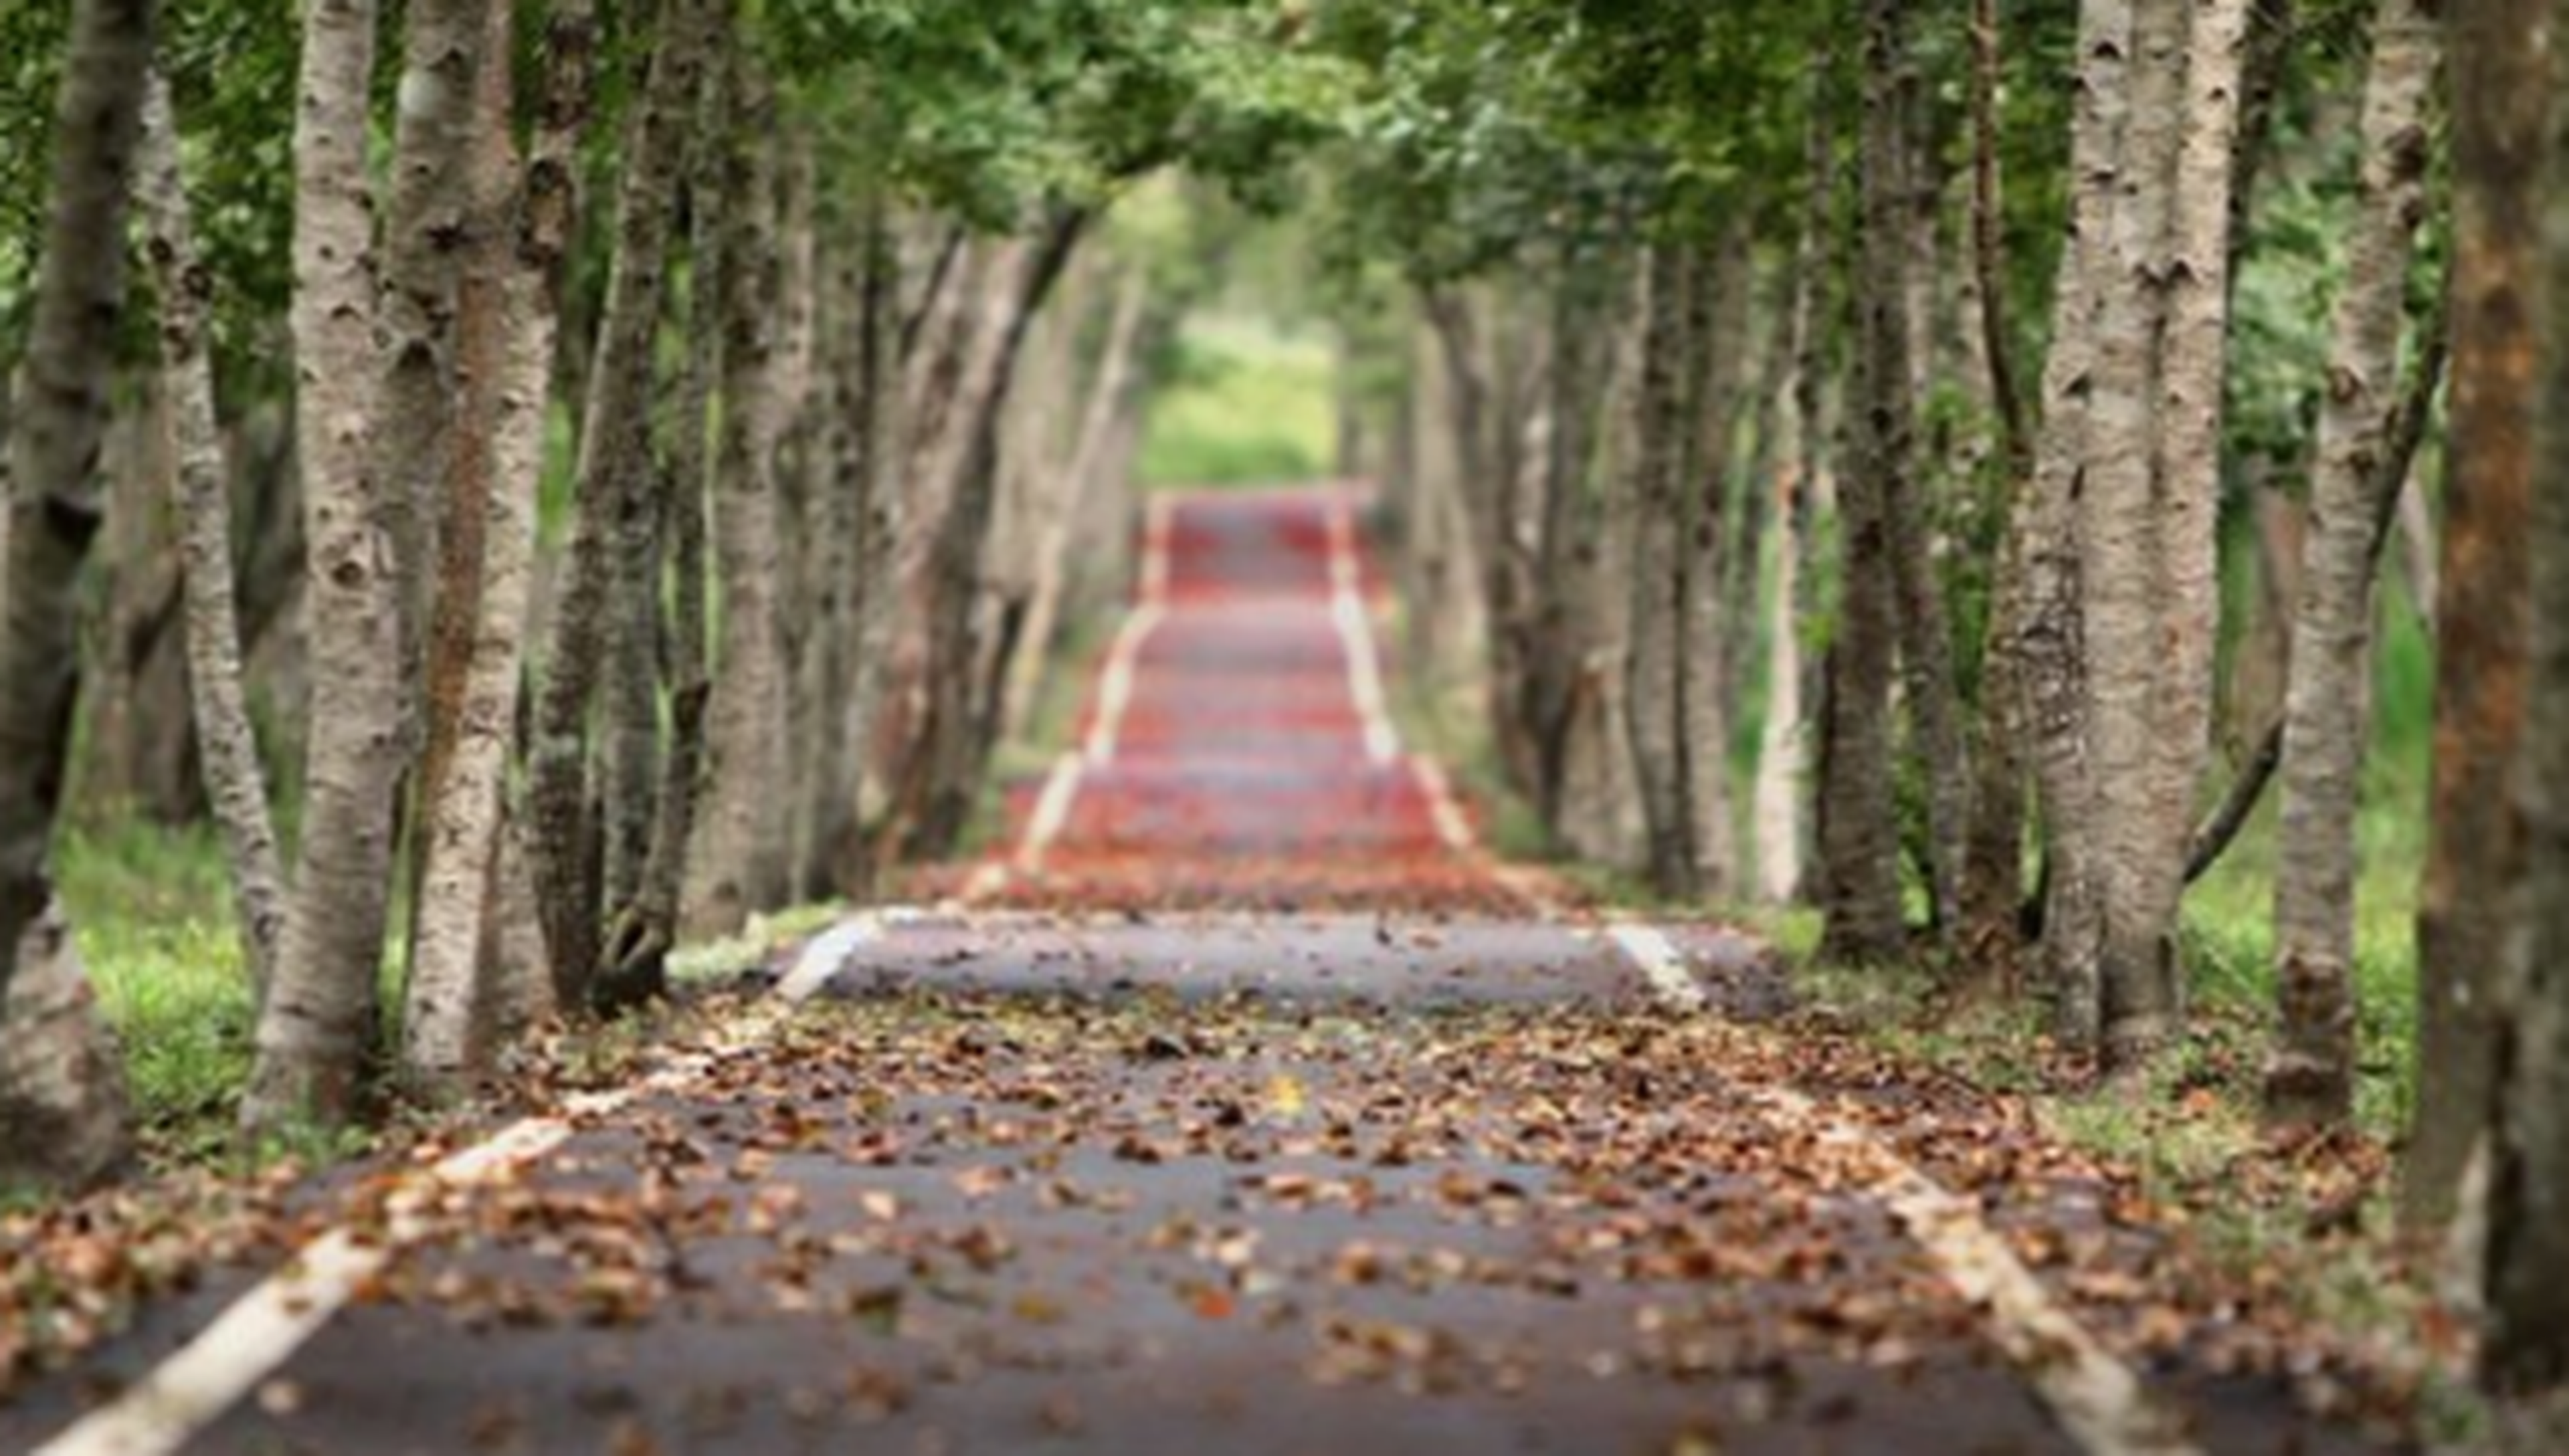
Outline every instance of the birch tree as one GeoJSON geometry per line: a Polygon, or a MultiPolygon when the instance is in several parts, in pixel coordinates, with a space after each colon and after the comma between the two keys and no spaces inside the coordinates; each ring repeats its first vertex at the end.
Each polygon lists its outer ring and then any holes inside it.
{"type": "Polygon", "coordinates": [[[267,984],[286,908],[284,872],[269,803],[268,786],[247,704],[232,552],[233,523],[218,424],[207,328],[214,279],[197,255],[167,80],[156,67],[150,79],[144,113],[137,199],[149,234],[146,249],[158,302],[161,363],[171,391],[190,701],[207,792],[222,841],[244,954],[255,985],[267,984]]]}
{"type": "Polygon", "coordinates": [[[2357,811],[2370,718],[2375,566],[2386,509],[2379,498],[2386,477],[2394,498],[2402,472],[2384,471],[2398,404],[2398,357],[2406,282],[2431,158],[2425,116],[2437,56],[2433,20],[2414,0],[2383,0],[2376,8],[2362,123],[2362,172],[2348,271],[2335,307],[2329,383],[2324,398],[2292,644],[2282,763],[2282,852],[2276,882],[2278,1045],[2266,1082],[2267,1114],[2282,1123],[2335,1125],[2351,1116],[2355,1075],[2354,948],[2357,811]]]}
{"type": "Polygon", "coordinates": [[[314,678],[304,780],[305,812],[290,909],[256,1032],[256,1060],[241,1108],[244,1125],[257,1132],[278,1129],[307,1114],[338,1121],[353,1112],[365,1052],[375,1030],[376,980],[384,944],[401,753],[401,577],[386,518],[374,430],[384,373],[376,336],[374,208],[365,166],[377,20],[372,0],[311,0],[306,8],[293,147],[296,204],[292,308],[307,553],[304,594],[314,678]]]}

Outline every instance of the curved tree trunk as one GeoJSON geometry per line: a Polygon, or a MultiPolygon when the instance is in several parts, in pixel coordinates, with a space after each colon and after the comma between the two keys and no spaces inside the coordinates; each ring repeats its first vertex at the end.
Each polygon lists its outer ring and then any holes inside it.
{"type": "Polygon", "coordinates": [[[169,380],[176,455],[190,699],[207,792],[222,841],[246,962],[261,992],[267,983],[286,908],[284,878],[263,769],[246,701],[231,544],[233,536],[227,475],[219,438],[206,329],[213,281],[196,254],[166,79],[155,69],[145,107],[137,199],[148,226],[150,259],[159,303],[162,366],[169,380]]]}

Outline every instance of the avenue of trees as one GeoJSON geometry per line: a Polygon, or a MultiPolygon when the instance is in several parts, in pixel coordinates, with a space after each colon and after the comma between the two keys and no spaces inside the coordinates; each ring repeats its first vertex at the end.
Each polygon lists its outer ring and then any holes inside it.
{"type": "Polygon", "coordinates": [[[2357,1087],[2356,902],[2379,632],[2392,588],[2433,631],[2434,748],[2417,937],[2417,1091],[2400,1201],[2414,1228],[2475,1230],[2492,1387],[2532,1395],[2569,1383],[2569,176],[2540,0],[1060,0],[947,10],[891,0],[418,0],[199,5],[80,0],[1,16],[0,201],[0,357],[10,361],[0,558],[0,1175],[84,1179],[119,1157],[118,1078],[48,874],[71,789],[218,825],[260,1009],[242,1122],[263,1131],[465,1087],[519,1028],[655,996],[673,945],[953,851],[1048,648],[1125,586],[1136,431],[1189,303],[1219,281],[1244,212],[1298,210],[1350,373],[1348,462],[1377,477],[1413,670],[1479,694],[1505,780],[1564,851],[1637,869],[1673,902],[1807,901],[1838,963],[1924,965],[1958,996],[2023,999],[2109,1079],[2140,1074],[2184,1035],[2190,991],[2180,906],[2267,796],[2278,804],[2268,1118],[2298,1134],[2344,1125],[2357,1087]],[[1183,221],[1137,230],[1117,204],[1182,173],[1183,221]]]}

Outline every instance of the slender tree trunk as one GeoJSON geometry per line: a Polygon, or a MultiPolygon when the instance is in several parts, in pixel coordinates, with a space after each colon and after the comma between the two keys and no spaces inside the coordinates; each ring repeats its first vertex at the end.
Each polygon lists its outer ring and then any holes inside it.
{"type": "Polygon", "coordinates": [[[2162,421],[2157,408],[2169,306],[2166,283],[2179,152],[2187,120],[2178,110],[2187,76],[2187,0],[2134,0],[2126,122],[2107,241],[2109,261],[2098,310],[2096,355],[2088,398],[2089,437],[2079,529],[2087,673],[2086,721],[2093,769],[2094,871],[2100,910],[2099,1046],[2109,1065],[2120,1066],[2174,1030],[2174,970],[2162,960],[2170,948],[2153,872],[2157,746],[2168,639],[2160,613],[2162,528],[2158,495],[2162,421]]]}
{"type": "Polygon", "coordinates": [[[1862,484],[1884,521],[1899,634],[1899,656],[1913,752],[1926,783],[1929,890],[1939,934],[1951,938],[1959,922],[1960,874],[1967,836],[1972,780],[1933,533],[1918,467],[1916,409],[1931,338],[1911,297],[1921,261],[1913,256],[1918,233],[1934,231],[1934,210],[1917,218],[1910,175],[1914,149],[1903,102],[1916,77],[1909,53],[1908,6],[1900,0],[1875,0],[1868,10],[1864,154],[1873,185],[1864,192],[1861,257],[1869,288],[1902,301],[1900,307],[1866,311],[1862,484]]]}
{"type": "Polygon", "coordinates": [[[1700,366],[1693,380],[1698,398],[1686,420],[1690,443],[1679,573],[1680,629],[1674,645],[1678,683],[1678,748],[1698,895],[1726,896],[1732,887],[1737,859],[1730,790],[1728,717],[1725,698],[1731,660],[1744,654],[1729,639],[1746,626],[1726,611],[1731,541],[1730,494],[1741,377],[1749,327],[1749,262],[1745,233],[1732,228],[1721,237],[1699,274],[1693,339],[1700,366]]]}
{"type": "Polygon", "coordinates": [[[750,912],[775,908],[786,886],[788,809],[774,802],[787,770],[788,683],[780,638],[777,443],[783,362],[771,327],[780,288],[774,150],[766,139],[775,119],[773,92],[745,52],[735,52],[737,112],[721,206],[728,229],[723,320],[722,416],[711,539],[720,600],[718,651],[706,726],[709,775],[692,848],[683,921],[691,934],[718,935],[737,931],[750,912]]]}
{"type": "Polygon", "coordinates": [[[295,141],[294,338],[307,547],[305,596],[313,679],[304,791],[306,805],[292,902],[256,1034],[256,1057],[241,1113],[248,1129],[273,1131],[307,1115],[338,1122],[352,1115],[374,1022],[394,852],[395,800],[402,772],[401,576],[386,517],[376,426],[385,376],[377,340],[372,201],[365,163],[376,19],[373,0],[312,0],[306,9],[295,141]]]}
{"type": "Polygon", "coordinates": [[[2087,711],[2096,785],[2096,875],[2103,912],[2101,1049],[2108,1068],[2136,1067],[2175,1034],[2183,1012],[2174,936],[2185,849],[2209,738],[2220,418],[2225,355],[2228,198],[2245,23],[2245,0],[2194,6],[2182,0],[2144,0],[2136,6],[2130,108],[2120,163],[2125,190],[2114,217],[2112,275],[2104,295],[2098,357],[2089,396],[2090,461],[2081,516],[2085,628],[2089,666],[2087,711]]]}
{"type": "Polygon", "coordinates": [[[1006,734],[1022,731],[1026,713],[1049,662],[1052,642],[1059,633],[1072,532],[1093,494],[1104,489],[1103,468],[1119,408],[1133,382],[1136,343],[1149,294],[1147,277],[1138,269],[1131,269],[1118,282],[1108,321],[1106,338],[1080,414],[1069,459],[1063,471],[1062,497],[1042,524],[1034,547],[1036,579],[1016,662],[1012,665],[1006,734]]]}
{"type": "Polygon", "coordinates": [[[2396,506],[2395,527],[2410,610],[2423,635],[2431,640],[2437,631],[2436,604],[2440,594],[2440,577],[2436,556],[2438,535],[2435,517],[2421,469],[2412,469],[2402,488],[2396,506]]]}
{"type": "Polygon", "coordinates": [[[1701,894],[1694,821],[1685,771],[1686,570],[1691,546],[1687,531],[1691,419],[1689,374],[1699,359],[1694,335],[1701,320],[1694,295],[1701,286],[1699,249],[1661,238],[1651,246],[1649,295],[1641,380],[1636,397],[1635,451],[1629,488],[1636,519],[1631,580],[1634,593],[1627,664],[1626,710],[1649,839],[1649,866],[1653,887],[1662,897],[1690,901],[1701,894]]]}
{"type": "MultiPolygon", "coordinates": [[[[2408,473],[2430,424],[2448,356],[2447,310],[2440,300],[2429,315],[2418,320],[2414,330],[2421,348],[2396,404],[2378,457],[2370,465],[2366,489],[2370,526],[2367,572],[2377,579],[2408,473]]],[[[2189,887],[2219,862],[2249,820],[2284,757],[2286,721],[2284,705],[2275,703],[2227,788],[2190,837],[2184,876],[2189,887]]],[[[2298,584],[2298,533],[2294,573],[2298,584]]]]}
{"type": "Polygon", "coordinates": [[[2070,158],[2070,236],[2061,256],[2050,345],[2042,375],[2043,424],[2037,439],[2031,497],[2017,519],[2024,569],[2024,606],[2015,625],[2042,808],[2047,890],[2042,921],[2043,961],[2056,1035],[2071,1045],[2092,1047],[2101,1027],[2100,910],[2096,876],[2095,805],[2086,704],[2085,632],[2078,505],[2091,451],[2089,388],[2098,360],[2098,327],[2113,260],[2110,235],[2127,97],[2131,0],[2082,0],[2076,44],[2078,79],[2070,158]]]}
{"type": "Polygon", "coordinates": [[[2105,1042],[2110,1060],[2127,1061],[2160,1045],[2179,1029],[2185,990],[2175,944],[2187,848],[2210,758],[2219,617],[2219,525],[2229,330],[2230,195],[2251,0],[2208,0],[2191,5],[2182,131],[2170,203],[2165,345],[2155,405],[2161,453],[2156,487],[2158,607],[2164,687],[2153,696],[2157,717],[2144,911],[2157,949],[2143,959],[2135,936],[2128,983],[2109,978],[2105,1042]]]}
{"type": "Polygon", "coordinates": [[[723,0],[673,0],[673,13],[662,15],[641,97],[628,113],[618,187],[615,241],[578,450],[570,541],[556,599],[529,752],[530,849],[557,999],[565,1006],[583,1005],[599,954],[600,925],[596,836],[589,799],[587,726],[608,637],[616,524],[649,492],[652,353],[660,319],[670,214],[707,59],[717,30],[733,22],[723,0]]]}
{"type": "Polygon", "coordinates": [[[905,458],[900,255],[893,238],[888,195],[879,190],[863,222],[861,330],[853,404],[847,424],[856,454],[843,487],[854,493],[856,594],[851,600],[850,679],[844,738],[852,754],[847,829],[834,839],[835,879],[854,893],[863,892],[868,871],[865,836],[869,756],[887,672],[897,595],[895,543],[906,519],[894,465],[905,458]]]}
{"type": "Polygon", "coordinates": [[[229,486],[219,438],[206,329],[213,281],[196,254],[166,80],[155,70],[145,106],[137,199],[150,233],[146,250],[159,300],[162,367],[170,382],[184,588],[190,700],[208,795],[222,840],[245,956],[256,986],[266,985],[285,911],[284,878],[262,764],[246,701],[233,567],[229,486]]]}
{"type": "Polygon", "coordinates": [[[1869,0],[1864,15],[1864,130],[1859,151],[1863,265],[1857,290],[1856,459],[1842,498],[1837,634],[1828,668],[1827,736],[1823,748],[1820,834],[1826,954],[1846,961],[1892,961],[1906,952],[1891,763],[1891,688],[1898,642],[1891,477],[1904,469],[1911,436],[1907,329],[1897,97],[1904,17],[1902,0],[1869,0]]]}
{"type": "Polygon", "coordinates": [[[60,804],[80,675],[78,575],[101,519],[93,472],[107,416],[115,340],[124,301],[124,227],[152,54],[153,8],[148,0],[83,0],[73,8],[69,46],[58,92],[53,170],[23,372],[14,388],[0,540],[0,1183],[83,1184],[113,1169],[128,1151],[121,1061],[98,1016],[68,929],[55,910],[48,863],[60,804]]]}
{"type": "Polygon", "coordinates": [[[2023,705],[2024,667],[2018,619],[2026,608],[2024,535],[2018,522],[2033,471],[2033,442],[2017,370],[2015,343],[2007,309],[2007,260],[2000,163],[2003,53],[1998,0],[1975,0],[1972,30],[1972,263],[1977,295],[1979,351],[2000,441],[1997,498],[2000,544],[1991,593],[1992,616],[1981,668],[1971,801],[1960,891],[1962,967],[1969,975],[2012,975],[2020,919],[2029,738],[2023,705]]]}
{"type": "Polygon", "coordinates": [[[2376,550],[2383,512],[2376,496],[2398,402],[2398,352],[2408,265],[2425,206],[2424,182],[2431,157],[2425,115],[2436,66],[2434,22],[2413,0],[2379,0],[2362,127],[2362,182],[2348,271],[2337,301],[2298,610],[2295,618],[2283,754],[2281,856],[2276,883],[2278,1042],[2265,1085],[2267,1115],[2285,1125],[2338,1125],[2352,1113],[2355,1068],[2354,937],[2357,812],[2368,731],[2376,550]]]}
{"type": "Polygon", "coordinates": [[[2532,501],[2542,163],[2555,83],[2546,53],[2524,39],[2544,31],[2552,8],[2535,0],[2452,0],[2447,15],[2452,61],[2454,187],[2451,362],[2427,859],[2419,903],[2418,1100],[2405,1161],[2400,1211],[2411,1228],[2432,1229],[2451,1219],[2463,1177],[2490,1121],[2501,1025],[2497,1000],[2509,894],[2518,877],[2524,843],[2509,778],[2524,737],[2529,519],[2532,501]]]}
{"type": "Polygon", "coordinates": [[[395,114],[395,157],[383,205],[382,281],[377,329],[384,373],[373,434],[375,481],[395,580],[402,732],[415,743],[439,517],[437,499],[457,443],[455,332],[464,251],[473,232],[468,217],[475,106],[488,32],[488,0],[408,0],[402,9],[404,67],[395,114]]]}
{"type": "Polygon", "coordinates": [[[949,504],[932,543],[926,661],[940,665],[927,682],[927,709],[915,741],[916,765],[909,784],[917,849],[933,855],[948,852],[964,828],[989,745],[975,696],[983,689],[970,672],[946,669],[982,660],[973,629],[995,500],[999,418],[1006,405],[1016,360],[1033,320],[1063,272],[1091,216],[1084,210],[1064,207],[1047,220],[1038,240],[1015,273],[1005,323],[987,385],[958,427],[967,431],[968,450],[955,461],[959,474],[943,495],[949,504]]]}
{"type": "Polygon", "coordinates": [[[677,939],[690,849],[705,773],[707,716],[711,695],[707,550],[708,453],[714,395],[722,364],[724,301],[733,290],[729,275],[739,262],[728,245],[733,232],[719,205],[729,154],[729,87],[719,79],[707,87],[685,190],[691,272],[686,300],[686,345],[671,398],[667,453],[654,492],[670,572],[665,671],[669,698],[669,740],[660,761],[647,853],[631,899],[615,906],[603,949],[591,1003],[605,1010],[640,1004],[665,992],[666,958],[677,939]]]}
{"type": "Polygon", "coordinates": [[[1552,282],[1555,350],[1540,546],[1535,569],[1521,716],[1534,740],[1537,810],[1551,834],[1566,834],[1571,767],[1584,735],[1595,732],[1594,695],[1587,690],[1606,628],[1602,493],[1594,482],[1623,347],[1619,322],[1631,290],[1612,250],[1565,245],[1552,282]]]}
{"type": "Polygon", "coordinates": [[[1821,412],[1830,226],[1836,179],[1823,86],[1815,79],[1808,102],[1803,202],[1792,261],[1789,324],[1788,448],[1779,449],[1779,513],[1785,525],[1770,634],[1769,693],[1755,793],[1760,890],[1771,900],[1783,904],[1803,895],[1813,856],[1813,745],[1825,699],[1815,670],[1826,654],[1805,655],[1803,633],[1818,614],[1820,525],[1827,430],[1821,412]]]}
{"type": "Polygon", "coordinates": [[[523,182],[509,136],[508,3],[491,6],[492,46],[476,110],[474,270],[466,278],[459,346],[465,391],[456,408],[462,422],[447,481],[432,664],[430,743],[435,767],[424,775],[424,866],[404,1021],[404,1069],[419,1084],[440,1088],[479,1064],[486,1031],[538,1015],[550,1001],[550,984],[524,988],[495,983],[525,970],[493,945],[493,925],[506,919],[507,820],[504,781],[516,723],[534,571],[535,521],[563,263],[571,225],[570,169],[586,109],[595,23],[586,3],[555,5],[548,21],[544,109],[523,182]]]}

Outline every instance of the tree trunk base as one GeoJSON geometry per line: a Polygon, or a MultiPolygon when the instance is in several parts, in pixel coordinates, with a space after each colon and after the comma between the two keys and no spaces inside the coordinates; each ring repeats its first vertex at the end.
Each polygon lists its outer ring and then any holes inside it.
{"type": "Polygon", "coordinates": [[[4,1014],[0,1014],[0,1188],[78,1189],[105,1180],[126,1165],[132,1152],[122,1058],[114,1036],[102,1020],[69,930],[57,909],[49,908],[23,934],[4,1014]]]}

